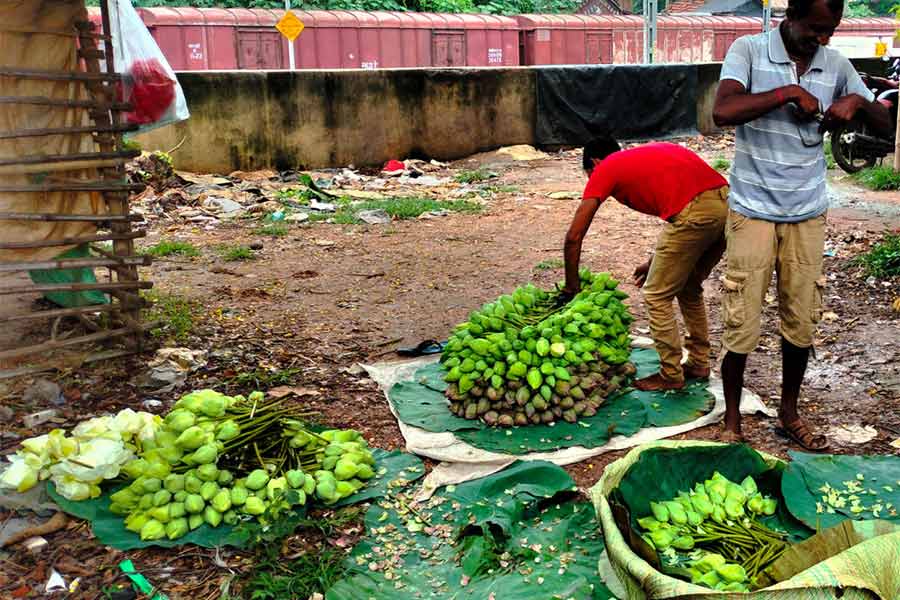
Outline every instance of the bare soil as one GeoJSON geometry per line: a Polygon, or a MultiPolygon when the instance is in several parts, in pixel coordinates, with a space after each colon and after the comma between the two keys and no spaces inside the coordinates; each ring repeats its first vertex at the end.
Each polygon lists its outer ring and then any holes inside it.
{"type": "MultiPolygon", "coordinates": [[[[183,346],[209,351],[209,364],[181,389],[153,397],[133,386],[131,378],[143,370],[148,355],[97,364],[76,366],[53,377],[66,389],[68,401],[54,426],[68,426],[89,416],[130,406],[143,409],[145,399],[160,399],[163,410],[187,388],[212,387],[245,392],[253,386],[234,383],[240,373],[289,371],[288,383],[315,392],[303,399],[330,426],[357,428],[376,446],[399,449],[405,445],[381,392],[374,383],[351,368],[354,363],[397,359],[394,350],[428,339],[441,339],[473,309],[529,281],[547,288],[562,278],[562,268],[536,269],[544,261],[561,258],[562,241],[584,183],[578,152],[563,152],[538,161],[514,162],[490,152],[455,164],[441,175],[484,166],[500,175],[490,184],[517,188],[492,194],[481,215],[458,214],[379,225],[306,224],[292,227],[285,238],[264,237],[254,233],[255,220],[219,224],[212,228],[154,225],[146,243],[177,238],[201,248],[200,258],[161,258],[144,274],[158,290],[195,300],[198,323],[183,346]],[[252,261],[223,263],[216,248],[223,244],[248,244],[262,242],[252,261]],[[572,192],[572,199],[551,199],[551,192],[572,192]]],[[[900,318],[889,303],[900,294],[897,283],[870,282],[852,260],[888,231],[900,228],[900,194],[867,192],[834,173],[835,208],[829,213],[825,266],[829,278],[825,318],[821,323],[802,396],[801,410],[814,426],[872,425],[879,435],[866,444],[835,445],[831,451],[845,453],[895,453],[889,442],[900,437],[900,318]]],[[[601,208],[586,241],[583,262],[592,269],[612,271],[630,295],[636,331],[648,327],[639,291],[630,282],[631,271],[650,253],[662,223],[610,201],[601,208]]],[[[86,598],[114,579],[111,569],[122,556],[90,542],[87,527],[77,525],[48,537],[54,551],[34,558],[21,550],[0,553],[0,596],[6,597],[24,581],[34,584],[68,554],[95,572],[81,575],[86,598]]],[[[213,593],[228,571],[210,565],[211,552],[183,549],[177,552],[129,553],[131,559],[167,564],[168,571],[148,573],[151,580],[167,580],[200,598],[213,593]]],[[[781,372],[775,297],[765,309],[763,337],[747,368],[746,386],[777,407],[781,372]]],[[[9,385],[3,403],[13,410],[0,445],[10,451],[21,437],[42,432],[25,430],[20,417],[47,406],[26,405],[19,394],[34,378],[24,378],[9,385]]],[[[798,448],[776,434],[773,419],[747,416],[743,431],[753,447],[780,456],[798,448]]],[[[622,454],[610,453],[566,468],[584,490],[597,482],[604,466],[622,454]]],[[[715,349],[721,334],[718,278],[721,265],[706,284],[715,349]]],[[[728,137],[688,140],[705,158],[731,157],[728,137]]],[[[681,436],[692,439],[715,439],[719,426],[712,426],[681,436]]],[[[46,323],[15,332],[19,340],[46,323]]],[[[228,561],[241,572],[240,556],[228,561]]],[[[65,574],[69,580],[80,574],[74,568],[65,574]]]]}

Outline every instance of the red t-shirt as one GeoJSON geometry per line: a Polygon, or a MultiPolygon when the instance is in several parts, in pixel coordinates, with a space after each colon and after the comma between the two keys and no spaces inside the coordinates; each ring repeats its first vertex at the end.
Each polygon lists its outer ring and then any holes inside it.
{"type": "Polygon", "coordinates": [[[702,192],[728,185],[726,180],[695,153],[679,145],[670,143],[652,143],[613,153],[595,167],[583,194],[583,199],[599,199],[601,203],[610,197],[635,210],[645,214],[654,215],[666,220],[677,214],[695,197],[702,192]]]}

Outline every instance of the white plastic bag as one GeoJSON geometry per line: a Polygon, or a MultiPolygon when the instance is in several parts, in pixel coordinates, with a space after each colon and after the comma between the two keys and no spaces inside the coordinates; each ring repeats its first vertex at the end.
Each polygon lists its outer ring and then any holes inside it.
{"type": "Polygon", "coordinates": [[[115,70],[123,76],[120,92],[120,99],[133,105],[133,111],[122,114],[125,122],[140,125],[139,131],[145,131],[187,119],[189,112],[183,92],[174,72],[129,0],[110,0],[110,26],[114,49],[115,70]]]}

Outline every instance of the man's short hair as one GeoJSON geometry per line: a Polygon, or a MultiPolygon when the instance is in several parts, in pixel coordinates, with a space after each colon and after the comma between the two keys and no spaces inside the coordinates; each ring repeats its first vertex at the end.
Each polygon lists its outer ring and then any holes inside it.
{"type": "MultiPolygon", "coordinates": [[[[818,0],[788,0],[788,4],[785,15],[790,19],[801,19],[807,16],[811,12],[813,4],[818,0]]],[[[825,0],[826,4],[833,14],[842,14],[844,9],[844,0],[825,0]]]]}
{"type": "Polygon", "coordinates": [[[616,140],[610,137],[604,137],[595,139],[585,145],[583,152],[583,167],[585,171],[591,172],[594,167],[593,159],[602,160],[611,154],[620,151],[621,147],[616,140]]]}

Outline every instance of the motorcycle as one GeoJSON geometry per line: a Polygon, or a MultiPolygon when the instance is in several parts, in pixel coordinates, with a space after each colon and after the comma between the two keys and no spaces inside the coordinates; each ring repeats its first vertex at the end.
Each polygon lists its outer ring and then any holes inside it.
{"type": "MultiPolygon", "coordinates": [[[[872,167],[880,160],[894,151],[895,141],[893,134],[888,138],[871,134],[864,123],[852,122],[837,128],[831,132],[831,149],[834,160],[841,169],[850,174],[872,167]]],[[[876,77],[864,73],[860,74],[864,82],[876,96],[877,101],[886,106],[891,116],[892,132],[896,128],[898,109],[898,84],[900,84],[900,57],[894,57],[887,69],[885,77],[876,77]]]]}

